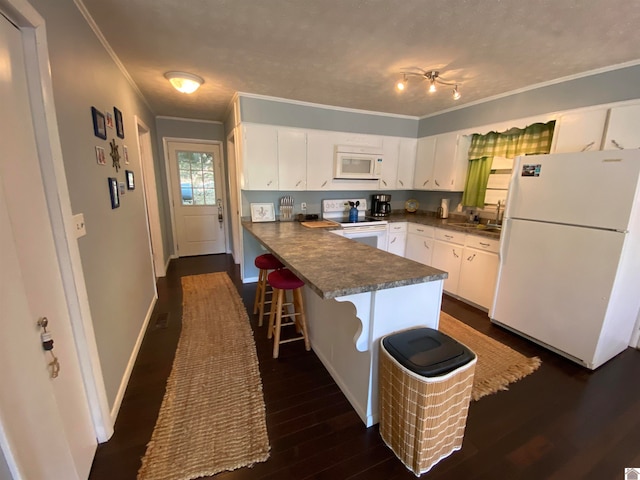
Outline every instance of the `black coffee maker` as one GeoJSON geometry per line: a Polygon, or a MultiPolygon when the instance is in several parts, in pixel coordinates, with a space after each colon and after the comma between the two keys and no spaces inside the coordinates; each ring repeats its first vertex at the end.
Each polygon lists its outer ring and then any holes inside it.
{"type": "Polygon", "coordinates": [[[372,194],[371,212],[372,216],[377,217],[385,217],[390,215],[391,211],[391,195],[387,194],[372,194]]]}

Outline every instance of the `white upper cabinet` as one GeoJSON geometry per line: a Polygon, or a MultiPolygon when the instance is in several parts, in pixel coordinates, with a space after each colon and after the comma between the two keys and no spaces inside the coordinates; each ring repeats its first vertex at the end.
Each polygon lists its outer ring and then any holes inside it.
{"type": "Polygon", "coordinates": [[[278,176],[279,190],[284,191],[307,190],[307,134],[304,130],[279,128],[277,134],[278,166],[278,176]]]}
{"type": "Polygon", "coordinates": [[[396,186],[396,189],[401,190],[411,189],[414,181],[414,172],[416,161],[417,139],[407,138],[401,138],[399,141],[399,151],[396,186]]]}
{"type": "Polygon", "coordinates": [[[435,159],[436,136],[431,136],[418,139],[417,144],[417,154],[415,166],[414,181],[413,185],[414,189],[423,190],[431,190],[431,185],[433,182],[433,170],[435,159]]]}
{"type": "Polygon", "coordinates": [[[278,144],[277,127],[268,125],[254,124],[244,124],[242,127],[242,146],[244,181],[243,188],[249,190],[278,190],[278,144]]]}
{"type": "Polygon", "coordinates": [[[307,133],[307,190],[328,190],[332,189],[333,171],[334,144],[331,132],[311,131],[307,133]]]}
{"type": "Polygon", "coordinates": [[[555,127],[553,153],[577,152],[596,150],[600,149],[606,121],[607,113],[607,109],[599,109],[581,112],[569,113],[561,116],[555,127]]]}
{"type": "Polygon", "coordinates": [[[610,110],[605,138],[603,144],[603,150],[622,149],[636,149],[640,148],[640,104],[616,107],[610,110]]]}
{"type": "Polygon", "coordinates": [[[386,190],[395,189],[396,187],[399,158],[399,151],[400,139],[393,137],[385,137],[383,141],[383,154],[382,171],[378,187],[379,189],[386,190]]]}
{"type": "Polygon", "coordinates": [[[452,191],[463,191],[466,172],[466,150],[458,149],[458,134],[454,132],[428,137],[424,137],[418,140],[417,155],[414,178],[414,188],[421,190],[452,191]]]}

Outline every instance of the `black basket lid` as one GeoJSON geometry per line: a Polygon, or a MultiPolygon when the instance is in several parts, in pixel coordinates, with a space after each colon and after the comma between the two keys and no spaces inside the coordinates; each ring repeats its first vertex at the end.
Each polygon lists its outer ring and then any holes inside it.
{"type": "Polygon", "coordinates": [[[427,377],[432,377],[444,375],[470,362],[475,358],[475,354],[465,346],[438,330],[422,327],[389,335],[383,339],[383,345],[390,355],[406,368],[415,373],[427,377]]]}

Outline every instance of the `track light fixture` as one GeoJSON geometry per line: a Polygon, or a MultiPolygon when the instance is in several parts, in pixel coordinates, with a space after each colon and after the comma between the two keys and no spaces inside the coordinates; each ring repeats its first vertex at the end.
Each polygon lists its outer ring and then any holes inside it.
{"type": "Polygon", "coordinates": [[[426,71],[419,69],[415,69],[419,71],[409,71],[401,72],[403,78],[397,82],[396,87],[401,92],[407,88],[408,80],[408,76],[417,76],[429,82],[428,91],[431,94],[436,92],[438,85],[454,86],[452,96],[455,101],[462,97],[459,91],[459,83],[451,82],[446,80],[441,77],[439,71],[435,70],[426,71]]]}

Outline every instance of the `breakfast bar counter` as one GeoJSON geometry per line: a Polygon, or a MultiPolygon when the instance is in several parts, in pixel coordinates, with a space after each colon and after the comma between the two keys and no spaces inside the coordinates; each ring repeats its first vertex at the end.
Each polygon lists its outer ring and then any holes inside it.
{"type": "Polygon", "coordinates": [[[378,349],[380,338],[390,333],[416,326],[437,328],[439,317],[445,272],[336,235],[323,228],[307,228],[296,222],[253,223],[245,221],[242,226],[262,245],[305,282],[304,297],[311,346],[368,428],[378,422],[378,349]]]}

